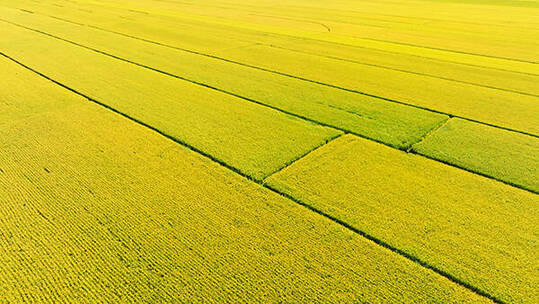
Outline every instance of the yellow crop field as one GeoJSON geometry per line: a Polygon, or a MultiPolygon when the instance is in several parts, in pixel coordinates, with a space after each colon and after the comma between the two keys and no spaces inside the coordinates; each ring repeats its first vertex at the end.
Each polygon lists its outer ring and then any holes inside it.
{"type": "Polygon", "coordinates": [[[532,0],[349,0],[327,1],[301,0],[49,0],[0,0],[0,303],[539,303],[539,2],[532,0]]]}
{"type": "Polygon", "coordinates": [[[212,90],[119,61],[30,31],[7,24],[0,29],[1,35],[7,39],[0,42],[0,47],[33,68],[39,70],[67,86],[139,120],[143,121],[164,132],[235,167],[256,179],[261,178],[277,169],[285,163],[321,144],[341,132],[312,124],[217,91],[212,90]],[[38,41],[42,49],[30,46],[38,41]],[[18,44],[10,44],[11,40],[18,40],[18,44]],[[45,50],[56,54],[51,56],[45,50]],[[61,61],[56,59],[62,57],[61,61]]]}
{"type": "Polygon", "coordinates": [[[485,290],[508,302],[523,301],[533,303],[539,300],[537,272],[539,248],[536,230],[539,219],[539,197],[534,194],[414,155],[409,154],[352,136],[347,135],[328,144],[265,181],[275,188],[382,240],[450,273],[485,290]]]}
{"type": "Polygon", "coordinates": [[[1,302],[164,302],[187,301],[238,302],[311,301],[334,302],[353,301],[360,296],[363,301],[383,303],[385,299],[469,303],[488,302],[472,292],[405,259],[284,198],[145,128],[62,89],[3,58],[0,62],[2,76],[11,75],[9,89],[17,94],[8,98],[15,107],[62,99],[66,103],[4,123],[0,133],[3,139],[1,152],[0,201],[2,207],[0,297],[1,302]],[[357,284],[359,278],[367,278],[368,283],[357,284]]]}

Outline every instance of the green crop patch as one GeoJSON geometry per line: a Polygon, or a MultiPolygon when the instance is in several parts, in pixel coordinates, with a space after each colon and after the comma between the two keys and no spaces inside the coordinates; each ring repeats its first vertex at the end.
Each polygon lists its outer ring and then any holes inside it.
{"type": "MultiPolygon", "coordinates": [[[[329,220],[242,177],[146,128],[65,90],[65,100],[72,100],[71,106],[33,113],[25,118],[7,121],[0,127],[0,208],[2,214],[0,229],[0,303],[38,302],[43,303],[74,302],[254,302],[322,302],[327,303],[358,302],[383,303],[390,299],[397,302],[491,303],[487,299],[377,245],[329,220]]],[[[42,102],[54,103],[62,88],[1,57],[0,72],[9,71],[13,94],[3,98],[18,104],[37,105],[42,102]],[[51,100],[36,99],[32,90],[51,100]]]]}
{"type": "Polygon", "coordinates": [[[421,154],[483,174],[539,193],[539,138],[503,130],[458,119],[452,119],[412,148],[413,150],[421,154]]]}
{"type": "Polygon", "coordinates": [[[292,114],[345,130],[400,148],[407,147],[448,117],[446,116],[369,97],[252,68],[221,60],[165,47],[86,27],[71,24],[46,17],[42,17],[4,9],[4,17],[28,27],[45,32],[118,57],[169,73],[237,95],[244,97],[252,101],[276,108],[292,114]]]}
{"type": "MultiPolygon", "coordinates": [[[[446,80],[373,66],[362,65],[349,62],[260,45],[247,47],[218,52],[220,56],[277,71],[310,79],[324,83],[362,92],[389,99],[491,124],[535,134],[539,134],[539,107],[535,106],[539,101],[539,97],[521,94],[446,80]]],[[[466,80],[465,75],[458,79],[466,80]]],[[[539,80],[536,75],[535,80],[539,80]]]]}
{"type": "Polygon", "coordinates": [[[539,298],[537,287],[539,279],[535,274],[539,252],[537,223],[539,219],[539,196],[492,180],[415,155],[396,150],[350,135],[346,135],[323,147],[266,180],[269,185],[315,208],[436,267],[508,303],[536,303],[539,298]]]}
{"type": "Polygon", "coordinates": [[[0,30],[2,36],[7,39],[0,41],[0,49],[16,59],[61,83],[122,112],[219,159],[256,179],[262,178],[288,162],[339,134],[341,132],[313,124],[243,100],[232,96],[126,63],[28,30],[5,24],[0,30]]]}

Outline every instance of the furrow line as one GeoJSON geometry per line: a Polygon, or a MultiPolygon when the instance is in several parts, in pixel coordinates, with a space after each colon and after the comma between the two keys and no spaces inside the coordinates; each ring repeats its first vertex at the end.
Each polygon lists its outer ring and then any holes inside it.
{"type": "Polygon", "coordinates": [[[48,33],[4,20],[0,18],[0,21],[5,22],[20,27],[57,39],[92,51],[118,60],[159,73],[181,80],[232,96],[236,97],[249,102],[254,103],[291,116],[313,123],[319,125],[355,135],[359,137],[373,141],[394,148],[402,150],[402,148],[397,147],[374,138],[369,137],[344,128],[319,121],[305,116],[282,109],[278,107],[263,103],[263,102],[228,91],[211,85],[193,80],[174,74],[155,68],[142,64],[114,55],[95,49],[77,43],[48,33]]]}
{"type": "MultiPolygon", "coordinates": [[[[82,23],[59,17],[41,13],[30,12],[37,14],[65,22],[88,27],[115,34],[159,45],[170,48],[221,60],[242,65],[246,65],[243,63],[212,55],[193,50],[183,48],[135,36],[103,28],[98,26],[82,23]]],[[[522,74],[534,76],[538,76],[538,74],[519,71],[508,70],[500,68],[483,66],[474,64],[458,62],[449,60],[445,60],[434,58],[411,54],[406,54],[398,52],[395,52],[368,47],[327,41],[318,39],[303,37],[292,36],[283,34],[278,35],[296,39],[314,41],[325,43],[338,45],[355,48],[372,50],[382,52],[394,54],[405,55],[433,60],[442,62],[446,62],[456,64],[490,69],[502,71],[522,74]]],[[[258,30],[252,30],[266,34],[268,33],[258,30]]],[[[25,12],[29,12],[23,9],[19,9],[25,12]]],[[[251,67],[262,69],[255,66],[251,67]]],[[[267,71],[271,72],[273,71],[269,70],[267,71]]]]}
{"type": "MultiPolygon", "coordinates": [[[[539,95],[525,92],[492,86],[450,78],[441,76],[418,72],[402,69],[385,66],[376,64],[366,63],[354,60],[333,56],[316,54],[309,52],[279,46],[275,45],[266,45],[266,46],[279,49],[310,55],[336,60],[353,63],[355,64],[374,67],[383,69],[411,74],[421,76],[438,79],[459,83],[481,87],[491,89],[499,90],[512,93],[530,96],[535,97],[539,97],[539,95]]],[[[415,56],[414,54],[409,56],[415,56]]]]}
{"type": "Polygon", "coordinates": [[[465,288],[498,304],[504,304],[506,303],[485,291],[466,282],[441,269],[426,262],[380,239],[354,227],[347,223],[308,204],[299,200],[268,185],[259,180],[255,180],[238,169],[214,157],[203,151],[156,128],[113,108],[78,91],[51,78],[0,51],[0,55],[50,81],[92,102],[126,118],[133,122],[143,126],[188,149],[201,155],[231,171],[289,200],[314,212],[339,225],[384,248],[408,260],[436,273],[444,277],[452,282],[465,288]]]}
{"type": "MultiPolygon", "coordinates": [[[[450,116],[500,129],[539,138],[539,135],[531,133],[497,125],[437,110],[413,104],[364,92],[318,81],[260,67],[204,53],[187,49],[181,48],[142,38],[104,29],[90,25],[68,21],[60,18],[48,16],[52,18],[104,31],[153,44],[194,54],[235,64],[242,66],[267,72],[324,86],[370,97],[380,100],[403,105],[439,114],[450,116]]],[[[1,21],[30,30],[88,49],[121,60],[157,71],[157,69],[133,62],[129,60],[97,50],[57,36],[2,19],[1,21]]],[[[195,81],[185,79],[180,76],[175,77],[196,83],[195,81]]],[[[210,87],[209,85],[196,82],[205,86],[210,87]]],[[[217,89],[223,92],[225,90],[217,89]]],[[[168,75],[173,75],[165,72],[168,75]]]]}
{"type": "Polygon", "coordinates": [[[392,245],[364,231],[358,229],[342,220],[314,207],[279,190],[269,185],[265,184],[263,186],[268,189],[312,211],[342,226],[372,242],[401,256],[411,261],[444,277],[457,284],[466,288],[479,295],[487,298],[498,304],[505,304],[505,302],[487,292],[480,289],[437,267],[432,265],[427,262],[392,245]]]}
{"type": "Polygon", "coordinates": [[[230,165],[223,161],[189,144],[184,141],[166,133],[138,119],[120,111],[83,93],[76,90],[60,82],[55,80],[44,74],[26,65],[14,58],[0,51],[0,55],[27,69],[52,82],[88,100],[130,120],[151,130],[167,138],[172,141],[182,145],[190,150],[199,154],[242,176],[252,181],[259,182],[237,168],[230,165]]]}

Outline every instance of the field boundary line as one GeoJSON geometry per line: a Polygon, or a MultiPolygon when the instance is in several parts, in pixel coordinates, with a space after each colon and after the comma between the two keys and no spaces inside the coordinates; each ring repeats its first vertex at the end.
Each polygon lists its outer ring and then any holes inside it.
{"type": "Polygon", "coordinates": [[[441,128],[449,123],[452,119],[454,118],[450,117],[444,121],[437,126],[432,129],[424,135],[417,141],[414,143],[412,143],[406,151],[406,153],[414,154],[435,161],[475,174],[479,175],[486,178],[492,179],[510,186],[531,192],[535,194],[539,194],[539,191],[533,189],[526,186],[515,183],[509,181],[503,180],[492,175],[473,170],[457,164],[453,162],[437,158],[421,152],[415,149],[415,146],[423,141],[435,133],[441,128]]]}
{"type": "Polygon", "coordinates": [[[168,139],[212,161],[254,183],[271,191],[276,194],[310,210],[343,227],[376,244],[417,264],[422,267],[430,270],[437,274],[442,276],[454,283],[463,287],[481,296],[489,299],[498,304],[506,304],[502,300],[462,280],[439,268],[430,264],[423,260],[361,230],[343,221],[281,191],[261,181],[252,178],[240,170],[185,142],[137,119],[97,100],[92,98],[87,95],[59,82],[0,51],[0,55],[36,74],[69,91],[82,97],[91,102],[125,118],[135,123],[147,128],[168,139]]]}
{"type": "MultiPolygon", "coordinates": [[[[480,84],[481,83],[470,82],[451,78],[424,73],[403,69],[396,68],[375,64],[367,63],[349,59],[333,56],[316,54],[309,52],[299,50],[275,45],[266,45],[266,46],[279,49],[320,57],[341,61],[353,63],[355,64],[373,67],[411,74],[421,76],[438,79],[459,83],[481,87],[490,89],[499,90],[512,93],[530,96],[535,97],[539,97],[537,94],[523,92],[515,90],[480,84]]],[[[514,73],[520,73],[518,72],[512,72],[514,73]]],[[[511,72],[513,71],[506,71],[511,72]]]]}
{"type": "MultiPolygon", "coordinates": [[[[356,39],[374,41],[392,44],[403,45],[412,47],[428,49],[452,53],[462,54],[466,55],[489,58],[497,59],[502,60],[519,62],[531,64],[537,64],[538,62],[515,58],[483,54],[449,49],[434,47],[419,45],[408,43],[385,40],[378,39],[366,37],[352,37],[356,39]]],[[[295,38],[327,42],[328,43],[345,45],[353,47],[358,47],[358,46],[345,43],[341,43],[323,40],[322,39],[310,38],[302,36],[288,35],[280,33],[276,33],[255,29],[250,30],[268,34],[291,37],[295,38]]],[[[301,20],[302,22],[306,22],[320,25],[330,32],[331,30],[328,26],[320,22],[311,21],[305,20],[301,20]]],[[[289,18],[274,16],[269,16],[275,18],[292,20],[299,21],[298,19],[289,18]]],[[[143,12],[130,9],[126,8],[122,8],[121,10],[134,11],[136,12],[150,14],[149,12],[143,12]]],[[[227,25],[230,27],[238,27],[233,25],[227,25]]],[[[214,22],[208,21],[204,21],[207,23],[212,23],[214,22]]],[[[162,16],[161,14],[157,14],[157,16],[162,16]]],[[[102,8],[102,5],[97,5],[102,8]]]]}
{"type": "MultiPolygon", "coordinates": [[[[138,40],[153,44],[194,54],[243,66],[279,75],[333,88],[370,97],[388,102],[399,104],[439,114],[460,118],[464,120],[481,124],[534,137],[539,138],[539,135],[511,128],[501,126],[461,116],[409,103],[360,91],[322,82],[273,70],[244,63],[196,51],[191,50],[169,45],[154,41],[100,28],[92,25],[88,25],[67,20],[51,16],[45,15],[46,16],[66,22],[88,27],[138,40]]],[[[78,46],[86,48],[117,59],[122,60],[157,71],[157,69],[141,64],[136,63],[126,59],[98,50],[80,44],[39,30],[5,20],[0,18],[1,21],[49,36],[78,46]]],[[[168,75],[174,75],[169,73],[165,72],[168,75]]],[[[176,75],[177,78],[181,77],[176,75]]],[[[225,91],[220,89],[218,90],[225,91]]]]}
{"type": "MultiPolygon", "coordinates": [[[[432,160],[438,161],[447,165],[472,173],[504,183],[520,189],[536,193],[538,192],[525,187],[498,179],[485,174],[468,169],[436,158],[421,154],[409,148],[416,142],[403,147],[399,147],[365,135],[340,127],[319,121],[302,115],[287,111],[275,106],[269,105],[257,100],[246,97],[200,82],[196,81],[164,71],[142,64],[137,63],[120,57],[67,40],[42,31],[30,28],[7,21],[0,18],[0,21],[4,22],[36,32],[77,46],[131,64],[184,81],[226,94],[285,114],[291,116],[307,121],[314,124],[330,128],[381,144],[398,150],[423,156],[432,160]]],[[[538,138],[538,136],[508,129],[504,129],[506,130],[538,138]]],[[[455,117],[463,119],[464,118],[439,112],[439,113],[448,116],[448,120],[455,117]]],[[[468,119],[464,119],[473,122],[490,126],[492,125],[487,124],[468,119]]],[[[420,138],[423,138],[434,129],[430,129],[420,138]]],[[[224,163],[221,159],[216,161],[224,163]]],[[[503,129],[502,127],[497,127],[503,129]]]]}
{"type": "Polygon", "coordinates": [[[350,134],[347,132],[342,132],[332,137],[327,139],[322,143],[316,146],[310,150],[287,162],[281,166],[281,167],[274,171],[268,174],[264,177],[261,180],[262,184],[268,178],[274,175],[291,166],[313,152],[325,146],[331,142],[347,134],[350,134]]]}
{"type": "Polygon", "coordinates": [[[264,103],[260,101],[218,88],[211,85],[193,80],[155,68],[146,65],[131,61],[130,60],[95,49],[77,43],[48,33],[4,20],[0,18],[0,21],[4,22],[36,32],[77,46],[115,59],[165,75],[219,92],[228,95],[239,98],[246,101],[257,104],[264,107],[304,120],[314,124],[338,130],[346,133],[350,133],[362,138],[377,142],[395,149],[403,150],[405,148],[400,148],[384,142],[380,140],[366,136],[350,130],[341,127],[326,123],[295,113],[264,103]]]}
{"type": "Polygon", "coordinates": [[[456,284],[461,286],[479,295],[487,298],[498,304],[505,304],[506,302],[482,290],[435,266],[431,265],[427,262],[392,245],[372,235],[349,224],[344,221],[308,204],[267,184],[262,185],[268,189],[312,211],[348,229],[353,232],[378,245],[413,262],[442,276],[456,284]]]}
{"type": "Polygon", "coordinates": [[[184,141],[166,133],[138,119],[120,111],[81,92],[53,79],[46,75],[26,65],[14,58],[0,51],[0,55],[38,75],[71,92],[80,96],[89,101],[107,109],[117,114],[151,130],[165,137],[170,140],[179,144],[187,148],[192,151],[197,153],[242,176],[250,180],[257,182],[257,181],[240,170],[213,156],[189,144],[184,141]]]}
{"type": "MultiPolygon", "coordinates": [[[[329,41],[312,38],[293,36],[282,34],[269,33],[269,34],[280,36],[288,37],[299,40],[306,40],[322,42],[323,43],[339,45],[355,48],[366,49],[395,54],[412,56],[422,58],[424,58],[437,61],[454,63],[455,64],[471,66],[497,70],[535,76],[539,76],[537,74],[518,71],[514,71],[493,67],[489,67],[467,63],[459,62],[428,57],[418,55],[395,52],[362,46],[353,45],[329,41]]],[[[44,16],[66,22],[101,30],[103,31],[120,35],[143,41],[160,45],[188,52],[192,52],[204,56],[213,56],[211,55],[170,45],[150,40],[111,30],[88,24],[81,23],[63,18],[43,13],[38,13],[19,8],[4,6],[5,7],[13,9],[18,9],[24,12],[30,12],[33,14],[44,16]]],[[[260,31],[261,30],[251,29],[253,31],[268,34],[268,32],[260,31]]],[[[227,60],[226,58],[214,57],[223,60],[227,60]]],[[[235,63],[241,64],[239,61],[235,63]]]]}
{"type": "Polygon", "coordinates": [[[412,147],[407,153],[413,154],[447,165],[458,169],[490,179],[507,185],[516,188],[533,193],[534,194],[539,194],[539,191],[529,188],[529,187],[517,184],[510,181],[503,180],[488,174],[473,170],[457,164],[452,162],[437,158],[420,152],[416,150],[412,147]]]}
{"type": "Polygon", "coordinates": [[[453,117],[448,117],[448,118],[440,123],[436,126],[431,129],[416,141],[410,144],[408,148],[406,150],[407,153],[410,153],[412,150],[414,145],[415,145],[423,141],[428,137],[437,131],[448,123],[453,117]]]}

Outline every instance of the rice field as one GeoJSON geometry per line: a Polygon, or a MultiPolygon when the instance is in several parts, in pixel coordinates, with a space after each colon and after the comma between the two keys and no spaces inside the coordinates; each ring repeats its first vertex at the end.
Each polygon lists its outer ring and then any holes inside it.
{"type": "Polygon", "coordinates": [[[522,0],[406,0],[402,1],[222,0],[183,1],[171,0],[0,0],[0,303],[539,303],[539,2],[522,0]]]}

